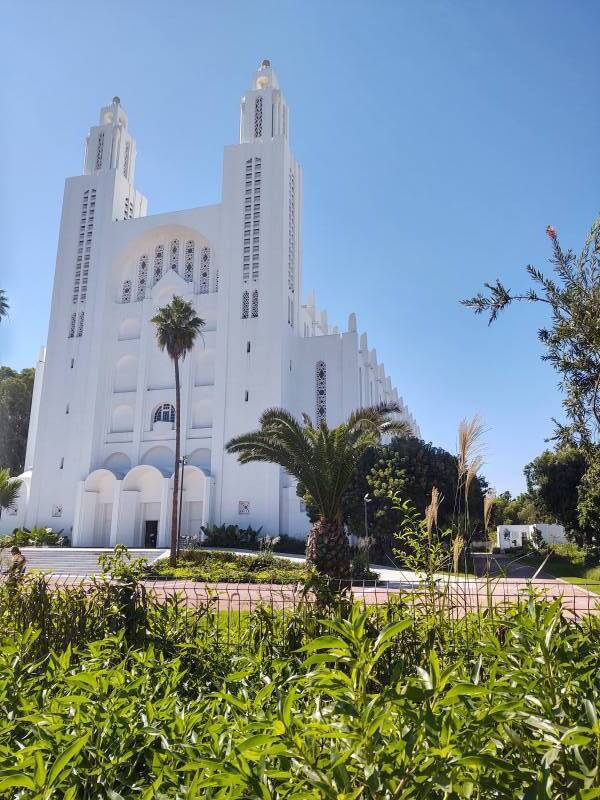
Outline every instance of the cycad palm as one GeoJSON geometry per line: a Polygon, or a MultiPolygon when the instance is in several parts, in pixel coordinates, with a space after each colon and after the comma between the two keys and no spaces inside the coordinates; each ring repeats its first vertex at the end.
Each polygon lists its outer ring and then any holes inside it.
{"type": "Polygon", "coordinates": [[[0,515],[3,509],[13,509],[18,498],[20,489],[23,481],[11,477],[9,468],[0,468],[0,515]]]}
{"type": "Polygon", "coordinates": [[[204,320],[197,315],[191,303],[180,297],[174,296],[172,302],[160,309],[152,319],[155,326],[158,345],[161,350],[166,350],[173,362],[175,374],[175,419],[176,437],[171,530],[170,562],[172,566],[176,566],[177,554],[177,534],[180,448],[180,385],[179,362],[184,359],[187,353],[191,351],[198,335],[204,326],[204,320]]]}
{"type": "Polygon", "coordinates": [[[303,424],[285,409],[278,408],[266,410],[260,418],[260,429],[232,439],[226,445],[228,452],[237,454],[240,463],[265,462],[278,464],[297,480],[316,508],[319,517],[312,527],[307,540],[307,560],[316,566],[318,571],[334,577],[347,577],[350,569],[349,546],[342,519],[342,498],[356,469],[359,459],[367,448],[379,443],[384,435],[406,435],[410,433],[408,424],[390,417],[401,410],[396,404],[381,404],[359,409],[352,413],[346,422],[332,429],[324,421],[315,426],[308,416],[303,414],[303,424]]]}

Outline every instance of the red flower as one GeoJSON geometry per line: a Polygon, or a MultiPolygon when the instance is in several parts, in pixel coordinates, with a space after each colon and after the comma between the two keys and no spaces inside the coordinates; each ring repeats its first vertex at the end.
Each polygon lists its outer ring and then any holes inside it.
{"type": "Polygon", "coordinates": [[[551,225],[547,225],[546,232],[549,237],[552,241],[556,241],[557,237],[557,233],[555,228],[551,225]]]}

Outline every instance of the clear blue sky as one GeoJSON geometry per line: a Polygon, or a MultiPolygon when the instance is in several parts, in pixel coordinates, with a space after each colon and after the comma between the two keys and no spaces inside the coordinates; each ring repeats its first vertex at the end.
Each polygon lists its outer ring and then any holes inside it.
{"type": "Polygon", "coordinates": [[[522,466],[541,451],[561,406],[554,373],[541,359],[535,330],[544,322],[543,309],[515,308],[491,328],[457,302],[479,290],[484,280],[501,276],[513,289],[525,285],[524,266],[529,262],[543,266],[550,252],[544,226],[554,223],[564,244],[578,248],[600,207],[600,112],[598,108],[600,4],[596,2],[363,2],[345,1],[262,2],[40,2],[3,0],[0,45],[3,119],[0,128],[0,224],[3,246],[0,281],[11,301],[11,318],[0,326],[0,362],[18,368],[33,364],[46,336],[64,177],[81,173],[84,139],[103,104],[120,95],[138,144],[137,187],[148,196],[150,214],[219,201],[223,145],[237,141],[239,101],[259,60],[271,58],[291,107],[292,145],[304,169],[304,287],[314,287],[333,324],[343,324],[352,310],[419,421],[424,438],[454,451],[458,420],[480,411],[488,427],[486,476],[499,491],[523,489],[522,466]]]}

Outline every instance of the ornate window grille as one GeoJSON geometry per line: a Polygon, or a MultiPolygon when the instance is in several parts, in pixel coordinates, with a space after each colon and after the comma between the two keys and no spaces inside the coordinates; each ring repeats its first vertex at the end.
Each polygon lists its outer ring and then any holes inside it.
{"type": "Polygon", "coordinates": [[[215,272],[215,292],[218,292],[219,288],[219,272],[218,268],[215,272]]]}
{"type": "Polygon", "coordinates": [[[200,266],[200,274],[199,293],[204,294],[209,293],[210,289],[210,249],[207,247],[203,247],[201,251],[200,266]]]}
{"type": "Polygon", "coordinates": [[[185,248],[185,256],[184,279],[187,282],[192,282],[193,280],[194,257],[195,251],[195,242],[192,240],[187,240],[185,248]]]}
{"type": "Polygon", "coordinates": [[[128,176],[128,172],[130,156],[130,146],[131,148],[130,142],[127,142],[125,146],[123,166],[123,174],[126,179],[128,176]]]}
{"type": "Polygon", "coordinates": [[[154,283],[157,283],[161,278],[163,273],[164,251],[164,246],[160,244],[156,246],[154,256],[153,279],[154,283]]]}
{"type": "Polygon", "coordinates": [[[75,312],[71,314],[69,331],[68,338],[73,338],[75,334],[76,322],[76,312],[75,312]]]}
{"type": "Polygon", "coordinates": [[[173,405],[169,403],[164,403],[166,404],[162,404],[156,408],[153,414],[153,423],[161,422],[165,422],[174,423],[175,419],[175,409],[173,405]]]}
{"type": "Polygon", "coordinates": [[[288,287],[292,294],[295,290],[295,261],[296,239],[295,212],[295,176],[290,168],[289,177],[289,196],[288,201],[289,209],[288,232],[288,287]]]}
{"type": "Polygon", "coordinates": [[[261,138],[263,129],[263,100],[261,96],[258,96],[255,101],[254,131],[255,138],[261,138]]]}
{"type": "Polygon", "coordinates": [[[78,326],[77,331],[77,337],[81,337],[83,334],[84,328],[84,324],[85,312],[81,311],[79,314],[78,326]]]}
{"type": "Polygon", "coordinates": [[[259,276],[260,244],[260,210],[261,188],[261,159],[256,157],[246,160],[245,177],[245,188],[243,216],[242,278],[244,283],[248,283],[251,275],[253,281],[257,281],[259,276]]]}
{"type": "Polygon", "coordinates": [[[246,500],[240,500],[238,503],[238,515],[246,515],[250,513],[250,501],[246,500]]]}
{"type": "Polygon", "coordinates": [[[104,137],[104,133],[105,132],[101,131],[98,138],[97,148],[96,165],[97,170],[101,169],[103,158],[104,137]]]}
{"type": "Polygon", "coordinates": [[[178,272],[179,266],[179,251],[180,245],[179,240],[171,240],[170,247],[170,268],[178,272]]]}
{"type": "Polygon", "coordinates": [[[252,318],[257,318],[259,314],[259,303],[258,290],[253,290],[252,295],[252,303],[251,314],[252,318]]]}
{"type": "Polygon", "coordinates": [[[139,301],[144,299],[147,283],[147,272],[148,258],[146,254],[140,256],[138,269],[137,292],[136,299],[139,301]]]}
{"type": "Polygon", "coordinates": [[[317,424],[325,420],[327,411],[327,399],[326,395],[327,389],[327,385],[326,365],[324,361],[317,361],[315,369],[315,414],[317,424]]]}
{"type": "Polygon", "coordinates": [[[125,280],[123,283],[122,290],[121,303],[128,303],[131,301],[132,285],[131,280],[125,280]]]}
{"type": "Polygon", "coordinates": [[[242,297],[242,319],[248,319],[249,315],[250,300],[248,291],[244,291],[242,297]]]}

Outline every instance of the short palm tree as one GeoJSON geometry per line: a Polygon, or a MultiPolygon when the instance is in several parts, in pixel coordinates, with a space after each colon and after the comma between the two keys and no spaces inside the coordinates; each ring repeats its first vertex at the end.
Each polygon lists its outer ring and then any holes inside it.
{"type": "Polygon", "coordinates": [[[3,317],[7,316],[9,308],[9,305],[6,293],[4,290],[0,290],[0,322],[3,317]]]}
{"type": "Polygon", "coordinates": [[[191,303],[180,297],[174,296],[172,301],[167,305],[159,310],[152,320],[155,326],[158,345],[161,350],[166,350],[173,363],[175,374],[175,424],[176,430],[175,463],[173,490],[170,553],[170,564],[175,567],[177,560],[178,530],[178,503],[181,424],[180,426],[180,381],[179,364],[192,349],[197,337],[201,333],[205,323],[196,313],[191,303]]]}
{"type": "Polygon", "coordinates": [[[0,468],[0,516],[3,509],[13,509],[16,503],[22,483],[22,481],[11,477],[9,468],[0,468]]]}
{"type": "Polygon", "coordinates": [[[278,464],[297,479],[308,500],[315,506],[318,516],[309,533],[306,549],[307,560],[320,572],[333,577],[348,577],[350,572],[350,560],[349,545],[342,518],[342,498],[356,469],[360,457],[368,447],[379,444],[383,435],[409,435],[411,429],[407,423],[391,418],[401,410],[398,405],[390,403],[362,408],[352,413],[346,422],[331,429],[324,420],[316,426],[306,414],[301,423],[285,409],[277,408],[266,410],[260,418],[260,429],[232,439],[226,444],[227,452],[238,455],[240,463],[263,462],[278,464]]]}

